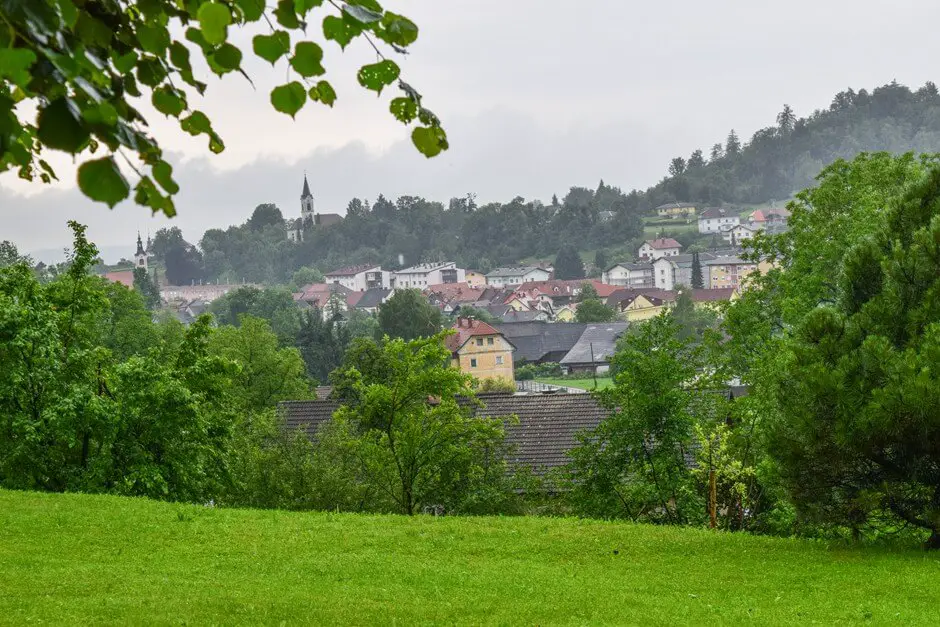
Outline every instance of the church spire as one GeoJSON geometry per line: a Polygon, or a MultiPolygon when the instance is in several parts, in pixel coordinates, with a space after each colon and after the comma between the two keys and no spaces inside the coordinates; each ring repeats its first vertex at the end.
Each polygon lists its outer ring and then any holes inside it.
{"type": "Polygon", "coordinates": [[[136,256],[145,254],[140,233],[138,230],[137,239],[137,249],[135,255],[136,256]]]}
{"type": "Polygon", "coordinates": [[[305,172],[304,176],[304,180],[302,194],[301,199],[309,198],[313,196],[310,190],[306,174],[305,172]]]}

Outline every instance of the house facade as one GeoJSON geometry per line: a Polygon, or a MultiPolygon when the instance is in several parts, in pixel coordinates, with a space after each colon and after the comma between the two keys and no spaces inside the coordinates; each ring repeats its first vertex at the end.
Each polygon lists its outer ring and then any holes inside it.
{"type": "Polygon", "coordinates": [[[709,287],[713,289],[730,288],[739,291],[745,288],[748,276],[756,272],[765,273],[773,266],[769,262],[763,261],[757,263],[734,256],[723,256],[702,263],[707,268],[709,277],[708,281],[709,287]]]}
{"type": "Polygon", "coordinates": [[[743,224],[739,224],[734,226],[722,229],[721,235],[724,240],[730,243],[738,244],[742,242],[753,238],[758,233],[760,229],[743,224]]]}
{"type": "Polygon", "coordinates": [[[640,288],[647,287],[653,287],[654,281],[653,277],[654,271],[652,263],[618,263],[605,270],[602,274],[602,282],[609,285],[640,288]]]}
{"type": "Polygon", "coordinates": [[[674,239],[670,238],[659,238],[652,240],[648,240],[639,248],[638,257],[645,260],[651,261],[668,256],[674,256],[680,254],[681,248],[681,244],[674,239]]]}
{"type": "Polygon", "coordinates": [[[733,227],[740,224],[740,216],[737,214],[722,208],[712,207],[704,210],[698,217],[698,229],[699,233],[721,233],[723,229],[733,227]]]}
{"type": "Polygon", "coordinates": [[[696,215],[696,207],[692,204],[680,202],[673,202],[671,203],[666,203],[657,207],[656,208],[656,212],[659,217],[690,217],[696,215]]]}
{"type": "Polygon", "coordinates": [[[510,267],[498,268],[494,270],[486,275],[486,285],[494,287],[502,287],[520,285],[524,283],[531,282],[546,281],[551,279],[551,272],[543,268],[532,266],[522,266],[518,267],[510,267]]]}
{"type": "Polygon", "coordinates": [[[465,374],[469,374],[479,380],[502,380],[515,384],[513,360],[514,345],[499,331],[487,323],[470,318],[458,317],[454,327],[455,334],[446,337],[446,344],[451,353],[452,365],[465,374]]]}
{"type": "Polygon", "coordinates": [[[443,284],[466,283],[466,275],[464,270],[457,267],[455,262],[440,262],[419,264],[391,273],[391,287],[396,289],[407,288],[425,289],[433,285],[443,284]]]}
{"type": "Polygon", "coordinates": [[[382,270],[380,266],[369,264],[350,266],[336,270],[325,275],[326,281],[330,283],[338,284],[354,292],[362,292],[374,288],[390,288],[390,273],[382,270]]]}

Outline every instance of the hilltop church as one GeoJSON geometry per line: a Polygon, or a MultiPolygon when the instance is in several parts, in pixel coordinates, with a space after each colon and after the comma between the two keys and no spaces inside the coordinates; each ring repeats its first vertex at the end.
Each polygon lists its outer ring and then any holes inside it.
{"type": "Polygon", "coordinates": [[[325,214],[315,213],[314,197],[311,192],[307,178],[305,173],[301,198],[301,217],[294,219],[286,220],[287,234],[288,240],[292,242],[304,242],[304,232],[314,226],[327,227],[342,221],[342,216],[333,213],[325,214]]]}

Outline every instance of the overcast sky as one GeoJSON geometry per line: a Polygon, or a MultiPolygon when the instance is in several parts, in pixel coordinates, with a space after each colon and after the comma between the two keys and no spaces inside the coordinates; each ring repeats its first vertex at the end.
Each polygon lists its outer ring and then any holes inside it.
{"type": "MultiPolygon", "coordinates": [[[[412,17],[422,31],[408,58],[400,59],[404,79],[424,93],[426,105],[441,117],[450,139],[451,150],[429,161],[410,147],[407,130],[390,116],[386,106],[397,90],[389,89],[378,99],[355,84],[355,68],[374,59],[365,42],[356,42],[344,53],[328,41],[325,65],[340,96],[333,110],[308,104],[295,121],[270,109],[268,92],[285,77],[284,61],[275,69],[248,54],[246,68],[256,86],[235,75],[219,80],[206,73],[210,87],[203,101],[190,102],[208,113],[228,146],[222,156],[209,154],[204,139],[192,139],[153,112],[147,118],[175,166],[182,189],[176,200],[179,216],[172,221],[195,243],[206,229],[242,223],[258,203],[275,202],[288,218],[298,214],[303,172],[307,171],[319,212],[343,212],[349,199],[408,194],[444,201],[473,191],[480,202],[509,200],[516,195],[547,200],[575,185],[595,186],[600,178],[624,189],[650,186],[663,176],[669,159],[721,141],[733,126],[743,138],[772,123],[783,103],[791,103],[799,116],[827,106],[837,90],[869,88],[895,80],[913,87],[940,78],[939,4],[933,0],[792,0],[784,4],[741,0],[668,0],[660,2],[524,0],[386,0],[387,7],[412,17]]],[[[132,246],[138,229],[146,235],[169,223],[128,202],[112,211],[86,200],[75,190],[71,160],[59,158],[61,184],[25,184],[12,173],[0,174],[0,239],[11,239],[24,251],[59,249],[70,243],[65,221],[73,218],[89,225],[89,236],[107,251],[132,246]]],[[[234,35],[250,47],[251,31],[234,35]]]]}

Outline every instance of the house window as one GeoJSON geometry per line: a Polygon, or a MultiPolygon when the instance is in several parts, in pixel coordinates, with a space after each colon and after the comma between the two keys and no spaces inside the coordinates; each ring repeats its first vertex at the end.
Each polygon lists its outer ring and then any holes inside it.
{"type": "Polygon", "coordinates": [[[477,359],[475,358],[471,358],[470,363],[471,368],[476,368],[477,366],[477,359]]]}
{"type": "Polygon", "coordinates": [[[477,346],[483,346],[483,339],[481,338],[477,338],[476,342],[477,346]]]}
{"type": "Polygon", "coordinates": [[[494,338],[490,337],[488,338],[487,339],[487,345],[491,345],[490,346],[494,345],[494,338]]]}
{"type": "Polygon", "coordinates": [[[496,356],[495,361],[496,365],[503,365],[503,356],[496,356]]]}

